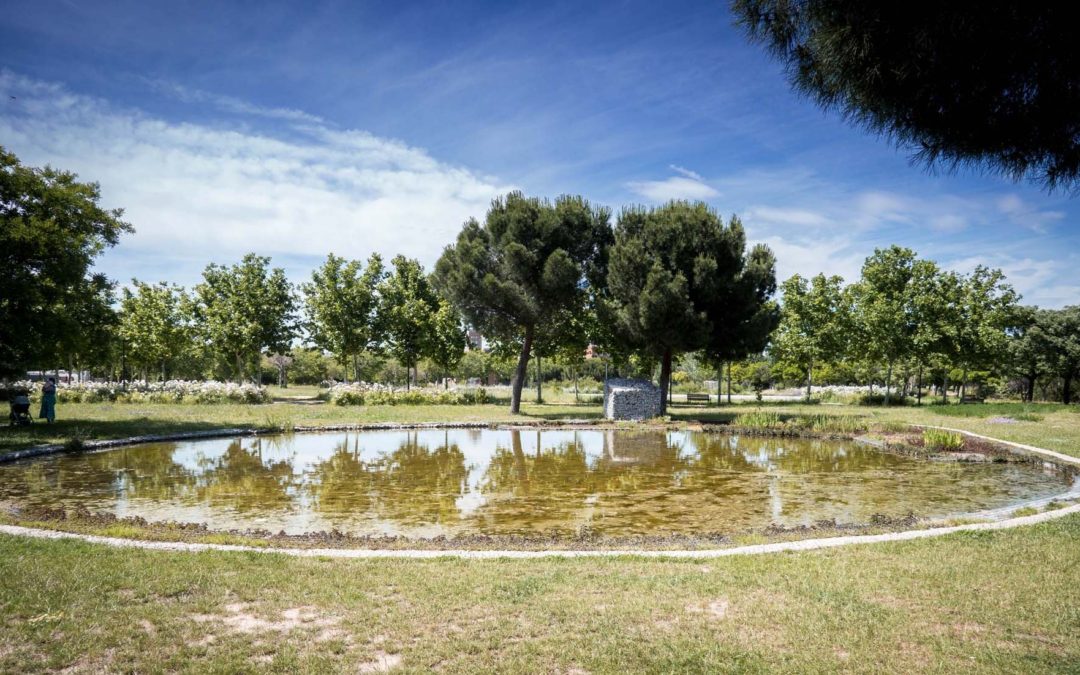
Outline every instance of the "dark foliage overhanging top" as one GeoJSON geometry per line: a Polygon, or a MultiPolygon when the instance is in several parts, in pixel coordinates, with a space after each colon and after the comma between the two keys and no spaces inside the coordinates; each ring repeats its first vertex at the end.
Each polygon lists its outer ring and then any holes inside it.
{"type": "Polygon", "coordinates": [[[1049,189],[1080,190],[1080,51],[1075,10],[1071,3],[969,2],[904,3],[843,0],[733,0],[736,19],[754,41],[762,43],[786,65],[793,85],[828,109],[836,108],[852,121],[915,151],[915,159],[927,166],[951,169],[965,165],[1041,182],[1049,189]]]}

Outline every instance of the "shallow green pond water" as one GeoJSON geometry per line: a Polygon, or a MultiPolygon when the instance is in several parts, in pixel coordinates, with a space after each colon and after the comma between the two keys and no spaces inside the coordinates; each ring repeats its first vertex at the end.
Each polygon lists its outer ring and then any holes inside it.
{"type": "Polygon", "coordinates": [[[697,432],[569,430],[524,431],[487,429],[345,432],[157,443],[81,455],[65,455],[0,465],[0,501],[41,506],[84,507],[123,516],[205,523],[216,530],[257,528],[293,534],[332,529],[350,533],[411,535],[574,533],[584,528],[606,535],[737,532],[773,524],[792,526],[830,518],[842,522],[867,522],[873,514],[947,516],[1003,507],[1069,490],[1069,479],[1062,473],[1023,464],[964,464],[931,462],[885,453],[853,442],[778,438],[756,438],[697,432]]]}

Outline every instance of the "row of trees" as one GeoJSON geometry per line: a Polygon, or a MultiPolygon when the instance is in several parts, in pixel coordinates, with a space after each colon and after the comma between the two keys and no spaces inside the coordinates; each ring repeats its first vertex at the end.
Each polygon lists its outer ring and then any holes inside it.
{"type": "Polygon", "coordinates": [[[921,398],[923,369],[945,374],[941,390],[946,397],[948,373],[954,368],[960,371],[960,394],[963,398],[969,372],[994,370],[1004,375],[1019,365],[1028,384],[1025,397],[1031,401],[1037,379],[1049,375],[1062,378],[1064,402],[1071,400],[1071,382],[1080,364],[1080,306],[1050,311],[1018,305],[1019,297],[1007,283],[1001,271],[979,266],[967,276],[941,269],[934,261],[918,258],[912,250],[895,246],[877,251],[865,261],[859,281],[846,286],[841,277],[820,275],[808,280],[796,274],[781,285],[783,315],[769,351],[780,366],[794,367],[804,373],[808,397],[811,393],[815,366],[860,362],[884,367],[885,398],[887,402],[896,368],[916,373],[915,394],[921,398]]]}
{"type": "Polygon", "coordinates": [[[681,354],[713,368],[764,352],[773,364],[802,372],[810,394],[815,371],[832,364],[866,363],[852,374],[882,366],[887,395],[897,370],[918,374],[960,368],[961,389],[969,372],[1016,362],[1027,380],[1029,398],[1039,377],[1062,377],[1067,401],[1079,362],[1077,307],[1054,311],[1021,307],[1000,271],[980,267],[967,276],[949,272],[901,247],[878,250],[866,262],[859,280],[847,286],[839,277],[790,278],[781,287],[783,312],[775,301],[775,258],[766,246],[748,247],[742,223],[735,217],[725,221],[703,203],[673,202],[656,208],[626,207],[617,216],[574,195],[550,202],[514,192],[494,201],[482,222],[470,219],[428,275],[418,262],[398,255],[387,268],[378,254],[361,263],[332,255],[296,288],[269,259],[252,254],[233,266],[209,265],[194,289],[136,281],[116,299],[113,283],[90,271],[93,259],[130,229],[118,212],[99,209],[97,186],[78,183],[71,173],[23,167],[6,152],[0,177],[5,292],[0,300],[0,367],[8,377],[37,366],[100,367],[119,363],[122,373],[160,374],[225,371],[242,380],[260,373],[260,359],[270,354],[283,374],[292,349],[302,341],[344,363],[346,378],[359,379],[363,360],[385,354],[415,374],[421,359],[446,374],[455,369],[465,350],[465,325],[479,329],[501,360],[513,353],[512,408],[518,412],[530,359],[548,358],[575,367],[590,342],[608,355],[616,370],[657,376],[666,395],[681,354]]]}
{"type": "Polygon", "coordinates": [[[796,274],[782,286],[783,317],[774,341],[778,360],[799,365],[807,375],[807,392],[810,396],[814,363],[835,363],[850,357],[854,351],[862,358],[886,366],[885,386],[888,399],[894,370],[898,365],[913,362],[917,369],[942,361],[960,366],[965,372],[984,367],[1004,352],[1008,330],[1014,321],[1017,296],[1000,271],[979,267],[968,276],[940,269],[934,261],[918,259],[912,250],[895,246],[878,250],[864,262],[860,280],[846,287],[840,277],[819,275],[809,281],[796,274]]]}
{"type": "Polygon", "coordinates": [[[294,288],[280,268],[270,268],[270,259],[251,254],[231,267],[210,264],[203,273],[203,281],[189,293],[180,287],[163,283],[152,285],[137,281],[122,293],[116,333],[124,364],[145,375],[158,371],[164,380],[172,370],[208,351],[222,364],[228,364],[239,381],[258,374],[260,357],[268,352],[283,374],[292,361],[287,355],[302,335],[310,344],[335,356],[346,368],[345,377],[359,378],[359,359],[362,354],[388,353],[407,369],[415,369],[420,358],[427,358],[448,371],[456,365],[464,352],[465,334],[456,312],[434,291],[419,262],[398,255],[387,271],[378,255],[371,256],[366,266],[331,255],[312,275],[311,281],[294,288]]]}

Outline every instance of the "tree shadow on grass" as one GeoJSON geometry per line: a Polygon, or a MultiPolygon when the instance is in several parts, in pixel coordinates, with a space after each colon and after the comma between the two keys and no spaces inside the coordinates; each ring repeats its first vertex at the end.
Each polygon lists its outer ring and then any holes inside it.
{"type": "Polygon", "coordinates": [[[672,420],[682,422],[693,422],[715,424],[729,424],[740,413],[732,410],[720,410],[718,409],[708,410],[700,408],[694,409],[681,409],[668,407],[668,414],[672,420]]]}
{"type": "Polygon", "coordinates": [[[565,420],[580,420],[584,419],[591,420],[601,420],[603,417],[600,411],[583,411],[579,412],[548,412],[526,411],[521,414],[525,417],[554,421],[565,420]]]}

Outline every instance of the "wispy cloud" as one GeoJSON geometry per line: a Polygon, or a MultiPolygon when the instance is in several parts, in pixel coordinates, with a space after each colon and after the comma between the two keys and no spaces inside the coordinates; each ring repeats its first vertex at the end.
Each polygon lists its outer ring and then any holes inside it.
{"type": "Polygon", "coordinates": [[[1008,221],[1018,226],[1040,233],[1046,233],[1051,226],[1065,217],[1065,212],[1056,210],[1041,210],[1026,203],[1018,195],[1010,194],[999,198],[996,203],[998,208],[1008,221]]]}
{"type": "Polygon", "coordinates": [[[669,168],[679,174],[689,179],[704,183],[705,179],[698,173],[688,169],[681,167],[677,165],[671,164],[669,168]]]}
{"type": "Polygon", "coordinates": [[[1044,307],[1058,307],[1080,303],[1080,283],[1076,283],[1074,273],[1077,260],[1047,260],[999,252],[990,254],[961,257],[950,261],[946,264],[946,268],[962,273],[969,273],[978,265],[1001,269],[1014,289],[1022,295],[1024,304],[1032,304],[1044,307]]]}
{"type": "Polygon", "coordinates": [[[155,91],[185,103],[198,104],[208,104],[222,111],[240,115],[256,116],[295,122],[302,122],[320,125],[327,124],[322,118],[296,109],[258,106],[234,97],[209,92],[184,86],[178,83],[161,80],[146,80],[147,84],[155,91]]]}
{"type": "MultiPolygon", "coordinates": [[[[136,232],[123,240],[106,271],[121,277],[128,269],[120,255],[199,260],[198,270],[208,261],[229,261],[250,250],[275,256],[324,256],[329,252],[359,259],[377,251],[386,255],[405,253],[430,266],[469,216],[482,217],[492,197],[513,187],[493,179],[437,160],[422,149],[357,130],[333,129],[301,111],[269,110],[226,101],[237,114],[277,117],[290,123],[287,138],[251,131],[245,124],[233,128],[166,121],[137,110],[119,109],[101,100],[72,93],[63,87],[0,71],[0,94],[5,101],[15,95],[19,107],[0,115],[0,140],[30,165],[49,164],[78,172],[82,179],[100,182],[105,204],[123,207],[136,232]]],[[[222,98],[199,94],[191,100],[221,107],[222,98]]]]}
{"type": "Polygon", "coordinates": [[[626,186],[633,192],[651,202],[663,202],[680,199],[695,200],[707,200],[717,196],[719,192],[707,183],[703,177],[693,171],[674,165],[670,165],[670,169],[679,174],[662,180],[631,182],[626,186]]]}

